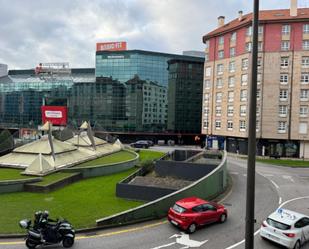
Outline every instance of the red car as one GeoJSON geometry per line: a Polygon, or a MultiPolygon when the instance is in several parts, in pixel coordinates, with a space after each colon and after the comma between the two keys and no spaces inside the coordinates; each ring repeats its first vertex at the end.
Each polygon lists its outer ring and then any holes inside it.
{"type": "Polygon", "coordinates": [[[174,225],[181,228],[189,233],[195,232],[196,228],[203,225],[215,222],[219,222],[222,223],[226,221],[227,217],[227,210],[223,205],[212,202],[206,201],[196,197],[190,197],[188,198],[182,199],[176,202],[173,207],[170,208],[168,214],[168,220],[174,225]]]}

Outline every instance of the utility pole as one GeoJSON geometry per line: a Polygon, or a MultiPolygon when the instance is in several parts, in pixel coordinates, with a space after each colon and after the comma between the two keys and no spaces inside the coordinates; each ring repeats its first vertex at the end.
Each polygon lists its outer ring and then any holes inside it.
{"type": "Polygon", "coordinates": [[[247,182],[246,205],[246,215],[245,238],[245,249],[254,249],[254,226],[255,220],[254,216],[255,204],[255,167],[256,145],[256,103],[257,81],[257,69],[258,47],[258,37],[259,15],[259,0],[254,0],[253,7],[253,34],[252,43],[251,72],[251,82],[249,100],[250,100],[249,107],[249,118],[248,141],[248,150],[247,173],[247,182]]]}

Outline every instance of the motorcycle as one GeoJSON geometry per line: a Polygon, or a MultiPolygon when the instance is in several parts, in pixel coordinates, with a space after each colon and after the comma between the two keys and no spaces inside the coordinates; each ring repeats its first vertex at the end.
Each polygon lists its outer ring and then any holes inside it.
{"type": "Polygon", "coordinates": [[[75,231],[70,223],[64,219],[58,219],[55,221],[48,218],[48,212],[36,212],[33,226],[31,226],[31,220],[27,219],[21,220],[19,224],[21,228],[27,229],[27,235],[25,239],[26,240],[25,244],[29,249],[33,249],[39,245],[50,245],[57,244],[62,242],[63,247],[68,248],[73,246],[75,237],[75,231]]]}

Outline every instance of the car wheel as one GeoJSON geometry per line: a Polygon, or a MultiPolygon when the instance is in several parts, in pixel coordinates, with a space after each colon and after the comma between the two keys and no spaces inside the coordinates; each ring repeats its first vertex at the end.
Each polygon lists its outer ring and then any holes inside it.
{"type": "Polygon", "coordinates": [[[298,240],[295,245],[294,248],[295,249],[300,249],[301,248],[300,241],[298,240]]]}
{"type": "Polygon", "coordinates": [[[187,233],[191,234],[195,232],[197,227],[195,223],[192,223],[187,229],[187,233]]]}
{"type": "Polygon", "coordinates": [[[221,214],[219,221],[220,223],[224,223],[226,221],[227,217],[227,215],[225,214],[221,214]]]}

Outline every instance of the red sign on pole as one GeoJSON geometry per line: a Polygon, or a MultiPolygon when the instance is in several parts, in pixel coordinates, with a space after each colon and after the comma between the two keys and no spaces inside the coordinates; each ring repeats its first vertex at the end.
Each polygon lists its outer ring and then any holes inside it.
{"type": "Polygon", "coordinates": [[[120,51],[127,50],[127,43],[125,42],[108,42],[104,43],[97,43],[96,46],[96,51],[120,51]]]}
{"type": "Polygon", "coordinates": [[[52,123],[54,125],[65,126],[67,123],[67,107],[65,106],[41,106],[42,118],[42,122],[43,124],[48,121],[52,123]]]}

